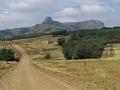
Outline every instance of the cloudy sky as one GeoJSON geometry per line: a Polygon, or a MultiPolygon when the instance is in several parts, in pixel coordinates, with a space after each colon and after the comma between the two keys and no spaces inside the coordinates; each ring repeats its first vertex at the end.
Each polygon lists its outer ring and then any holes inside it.
{"type": "Polygon", "coordinates": [[[40,23],[43,21],[46,16],[50,16],[53,17],[54,20],[57,20],[63,22],[67,22],[82,21],[91,19],[95,19],[100,20],[105,22],[106,26],[120,26],[120,0],[0,0],[0,30],[10,28],[23,27],[27,26],[31,26],[35,24],[40,23]]]}

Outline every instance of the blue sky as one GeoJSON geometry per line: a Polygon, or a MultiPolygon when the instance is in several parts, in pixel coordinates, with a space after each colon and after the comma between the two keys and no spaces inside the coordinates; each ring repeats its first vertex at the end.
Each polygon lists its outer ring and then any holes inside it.
{"type": "Polygon", "coordinates": [[[120,26],[120,0],[0,0],[0,30],[11,28],[22,27],[31,26],[42,22],[46,16],[50,16],[53,17],[54,20],[57,20],[63,22],[71,22],[82,21],[86,20],[95,19],[100,20],[104,22],[106,26],[120,26]]]}

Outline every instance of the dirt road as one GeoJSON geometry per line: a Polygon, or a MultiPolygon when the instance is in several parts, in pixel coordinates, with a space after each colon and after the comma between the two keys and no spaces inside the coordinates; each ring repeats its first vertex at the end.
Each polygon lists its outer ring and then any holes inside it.
{"type": "Polygon", "coordinates": [[[16,45],[12,45],[21,53],[21,56],[22,54],[20,62],[16,69],[12,72],[11,73],[11,74],[7,76],[9,77],[4,78],[1,80],[0,81],[0,90],[73,90],[73,89],[61,82],[53,78],[52,78],[45,74],[41,72],[35,68],[31,65],[31,60],[29,56],[24,49],[19,46],[16,45]]]}

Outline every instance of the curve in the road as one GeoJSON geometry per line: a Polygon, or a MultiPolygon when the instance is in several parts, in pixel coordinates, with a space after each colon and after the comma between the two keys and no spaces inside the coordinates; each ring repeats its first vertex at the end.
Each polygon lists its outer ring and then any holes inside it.
{"type": "Polygon", "coordinates": [[[9,74],[7,78],[3,78],[0,82],[0,90],[73,90],[72,88],[57,80],[51,77],[50,77],[47,75],[38,70],[31,65],[31,60],[29,56],[24,49],[17,45],[13,45],[13,47],[17,49],[21,54],[22,56],[19,64],[13,72],[11,72],[10,76],[9,74]]]}

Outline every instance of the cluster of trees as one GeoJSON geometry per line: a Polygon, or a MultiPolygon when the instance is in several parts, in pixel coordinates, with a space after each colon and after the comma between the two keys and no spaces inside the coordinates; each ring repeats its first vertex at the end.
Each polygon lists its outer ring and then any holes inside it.
{"type": "Polygon", "coordinates": [[[84,42],[80,41],[82,42],[77,41],[79,42],[75,41],[68,41],[61,47],[63,47],[63,51],[65,58],[70,59],[79,59],[94,58],[100,58],[102,54],[103,48],[103,46],[101,44],[97,43],[91,43],[91,40],[87,42],[82,41],[84,42]]]}
{"type": "Polygon", "coordinates": [[[9,41],[22,39],[31,38],[40,37],[45,35],[49,35],[48,34],[42,33],[32,33],[34,34],[30,34],[18,36],[14,36],[14,35],[9,37],[3,38],[0,37],[0,41],[9,41]]]}
{"type": "Polygon", "coordinates": [[[11,49],[3,48],[1,49],[0,50],[0,61],[19,61],[19,59],[16,59],[15,56],[15,52],[11,49]]]}
{"type": "MultiPolygon", "coordinates": [[[[100,30],[83,30],[76,32],[74,32],[71,36],[71,37],[64,41],[60,40],[58,40],[58,42],[61,41],[62,45],[63,52],[66,59],[79,59],[94,58],[100,58],[102,55],[103,49],[104,51],[104,46],[107,44],[116,43],[120,43],[120,30],[116,29],[106,30],[107,29],[104,29],[100,30]]],[[[60,43],[59,45],[61,45],[60,43]]]]}
{"type": "Polygon", "coordinates": [[[55,31],[50,33],[50,35],[57,36],[62,35],[64,35],[69,32],[66,30],[58,30],[60,31],[55,31]]]}
{"type": "Polygon", "coordinates": [[[65,43],[65,38],[59,38],[58,41],[58,45],[61,46],[65,43]]]}

